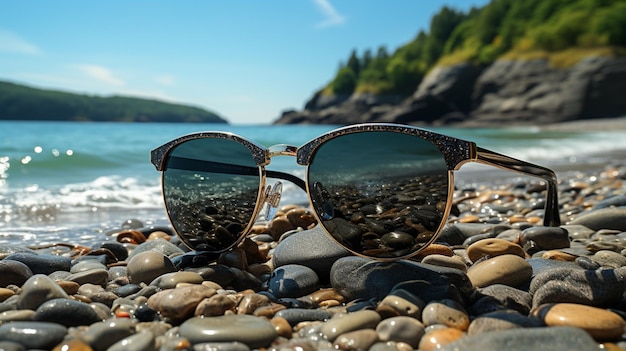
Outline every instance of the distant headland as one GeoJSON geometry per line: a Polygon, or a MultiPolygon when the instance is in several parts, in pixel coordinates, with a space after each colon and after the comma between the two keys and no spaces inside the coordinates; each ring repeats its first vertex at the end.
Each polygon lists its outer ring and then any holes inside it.
{"type": "Polygon", "coordinates": [[[40,89],[10,82],[0,81],[0,120],[66,121],[117,122],[184,122],[207,123],[229,123],[224,119],[215,113],[196,107],[153,100],[133,97],[117,96],[104,97],[78,94],[54,90],[40,89]]]}

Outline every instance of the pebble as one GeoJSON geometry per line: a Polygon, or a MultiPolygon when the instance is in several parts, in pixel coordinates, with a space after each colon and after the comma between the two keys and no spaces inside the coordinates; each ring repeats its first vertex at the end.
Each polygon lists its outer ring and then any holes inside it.
{"type": "Polygon", "coordinates": [[[503,310],[483,314],[472,320],[467,330],[469,336],[483,333],[510,329],[519,328],[530,328],[543,326],[543,323],[539,319],[520,314],[519,312],[511,310],[503,310]]]}
{"type": "Polygon", "coordinates": [[[463,331],[467,330],[470,323],[470,319],[468,314],[460,304],[453,300],[446,299],[432,302],[425,306],[421,318],[424,324],[428,326],[433,325],[443,325],[463,331]]]}
{"type": "Polygon", "coordinates": [[[588,212],[583,212],[567,224],[572,225],[582,225],[593,230],[610,229],[618,230],[622,232],[626,232],[626,221],[623,220],[626,216],[626,208],[614,207],[607,208],[604,208],[588,212]]]}
{"type": "Polygon", "coordinates": [[[2,341],[11,341],[19,344],[28,349],[51,349],[63,340],[68,331],[66,327],[55,323],[29,321],[19,322],[17,321],[4,324],[0,326],[0,337],[2,341]]]}
{"type": "Polygon", "coordinates": [[[145,251],[132,256],[127,263],[127,274],[130,282],[135,284],[144,283],[148,284],[160,276],[167,273],[172,273],[176,271],[175,267],[169,258],[160,252],[154,251],[145,251]]]}
{"type": "Polygon", "coordinates": [[[391,341],[398,342],[402,342],[410,345],[414,348],[417,348],[421,339],[425,333],[425,326],[418,320],[414,318],[405,316],[400,316],[396,317],[393,317],[382,320],[376,327],[376,331],[378,335],[378,340],[385,342],[391,341]]]}
{"type": "Polygon", "coordinates": [[[493,238],[488,238],[475,242],[467,248],[467,255],[472,262],[476,262],[484,257],[488,258],[506,254],[512,254],[524,258],[526,254],[521,246],[503,239],[493,238]]]}
{"type": "Polygon", "coordinates": [[[19,296],[17,302],[17,308],[35,310],[46,301],[58,298],[68,299],[69,297],[63,289],[46,275],[36,274],[27,280],[22,287],[22,292],[19,296]]]}
{"type": "Polygon", "coordinates": [[[349,332],[361,329],[374,329],[381,320],[380,316],[377,312],[369,310],[362,310],[356,312],[336,315],[321,325],[320,330],[321,335],[327,340],[332,342],[340,335],[349,332]]]}
{"type": "Polygon", "coordinates": [[[435,329],[428,332],[422,337],[418,346],[421,351],[441,350],[444,346],[461,338],[465,335],[463,332],[457,329],[451,328],[442,328],[440,329],[435,329]]]}
{"type": "Polygon", "coordinates": [[[266,319],[248,315],[226,315],[222,316],[208,318],[194,317],[187,320],[180,325],[179,332],[181,336],[187,339],[193,344],[212,342],[239,342],[244,344],[251,348],[256,348],[267,347],[275,339],[277,335],[271,323],[266,319]]]}
{"type": "Polygon", "coordinates": [[[374,343],[378,341],[378,335],[376,331],[372,329],[363,329],[345,333],[336,338],[333,344],[334,348],[338,350],[368,350],[374,343]]]}
{"type": "Polygon", "coordinates": [[[114,344],[135,333],[136,321],[126,318],[111,318],[104,321],[97,322],[89,326],[81,335],[81,339],[89,345],[95,351],[105,351],[114,344]]]}
{"type": "Polygon", "coordinates": [[[521,244],[527,252],[532,253],[542,250],[546,250],[566,248],[570,247],[570,241],[568,231],[561,227],[546,227],[540,226],[538,227],[531,227],[522,231],[521,238],[521,244]]]}
{"type": "Polygon", "coordinates": [[[480,262],[474,265],[468,270],[467,274],[470,280],[475,287],[483,287],[495,284],[502,284],[512,286],[519,286],[524,284],[529,281],[532,275],[532,267],[526,260],[516,255],[504,254],[480,262]]]}
{"type": "Polygon", "coordinates": [[[56,298],[45,302],[37,308],[33,317],[35,321],[48,322],[57,323],[67,327],[86,325],[90,325],[96,322],[100,321],[100,317],[92,307],[86,303],[65,298],[56,298]]]}
{"type": "Polygon", "coordinates": [[[27,280],[33,276],[33,273],[29,267],[25,264],[21,262],[12,260],[2,260],[0,263],[0,286],[5,287],[9,285],[15,285],[20,286],[24,284],[27,280]]]}
{"type": "Polygon", "coordinates": [[[319,279],[314,270],[302,265],[291,264],[278,267],[273,271],[269,279],[268,286],[268,291],[278,298],[289,297],[300,297],[311,293],[317,290],[320,286],[319,279]]]}
{"type": "Polygon", "coordinates": [[[278,267],[291,264],[296,264],[308,267],[314,271],[322,282],[328,282],[331,268],[336,261],[341,258],[351,256],[349,252],[339,245],[325,233],[321,227],[317,226],[311,229],[298,232],[290,236],[279,242],[274,251],[272,260],[275,267],[278,267]]]}
{"type": "Polygon", "coordinates": [[[69,271],[71,266],[71,259],[67,257],[57,255],[41,253],[30,253],[18,252],[7,256],[4,260],[10,260],[22,262],[29,267],[33,274],[41,274],[48,275],[56,271],[69,271]]]}
{"type": "Polygon", "coordinates": [[[192,317],[198,305],[203,299],[208,298],[216,294],[216,290],[202,285],[191,285],[179,287],[175,289],[168,289],[160,291],[149,297],[146,304],[151,308],[157,311],[163,316],[177,321],[192,317]]]}
{"type": "Polygon", "coordinates": [[[441,347],[439,351],[477,350],[486,351],[522,351],[533,350],[552,351],[575,350],[599,350],[598,344],[583,329],[568,327],[553,327],[551,328],[523,328],[498,331],[470,336],[462,338],[441,347]]]}
{"type": "Polygon", "coordinates": [[[458,256],[449,256],[438,254],[433,254],[425,257],[421,262],[425,264],[429,264],[433,265],[458,269],[462,271],[466,272],[468,268],[466,264],[464,263],[463,259],[458,256]]]}
{"type": "Polygon", "coordinates": [[[584,330],[597,340],[602,341],[611,341],[618,340],[624,332],[624,328],[626,324],[621,316],[611,311],[590,306],[568,303],[558,303],[538,306],[532,313],[543,321],[547,326],[567,326],[580,328],[584,330]]]}
{"type": "Polygon", "coordinates": [[[626,268],[597,270],[587,270],[572,268],[555,268],[542,273],[533,278],[530,285],[529,291],[533,296],[533,308],[546,303],[570,302],[594,306],[607,306],[615,304],[620,300],[626,289],[626,268]]]}

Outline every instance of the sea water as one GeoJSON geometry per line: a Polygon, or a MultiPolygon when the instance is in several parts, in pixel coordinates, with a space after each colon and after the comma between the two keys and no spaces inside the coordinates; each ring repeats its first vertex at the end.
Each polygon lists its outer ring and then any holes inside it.
{"type": "MultiPolygon", "coordinates": [[[[185,134],[201,131],[225,131],[234,133],[265,146],[277,144],[301,145],[315,137],[338,127],[329,125],[261,125],[116,123],[0,121],[0,243],[23,241],[40,244],[59,242],[75,243],[96,240],[108,231],[118,228],[126,219],[138,219],[146,225],[168,225],[160,189],[160,174],[150,162],[150,151],[164,143],[185,134]]],[[[613,161],[608,156],[626,150],[626,130],[584,131],[548,131],[534,127],[475,129],[429,128],[435,131],[475,142],[481,147],[539,164],[556,167],[595,164],[599,165],[613,161]]],[[[291,157],[273,158],[269,169],[285,171],[303,177],[306,170],[291,157]]],[[[292,184],[283,184],[282,203],[307,203],[306,194],[292,184]]],[[[474,168],[463,166],[458,181],[471,181],[474,168]]]]}

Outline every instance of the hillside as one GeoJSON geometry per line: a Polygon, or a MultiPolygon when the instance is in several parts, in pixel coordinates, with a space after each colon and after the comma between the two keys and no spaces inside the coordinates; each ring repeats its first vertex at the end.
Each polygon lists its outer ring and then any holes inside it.
{"type": "Polygon", "coordinates": [[[140,98],[117,96],[106,97],[82,95],[52,90],[38,89],[9,82],[0,81],[0,120],[79,121],[90,121],[101,122],[105,121],[124,122],[187,122],[228,123],[224,119],[214,113],[195,107],[140,98]]]}
{"type": "Polygon", "coordinates": [[[508,111],[494,107],[507,100],[513,114],[501,116],[502,120],[522,119],[531,123],[595,117],[592,105],[582,105],[574,111],[565,111],[570,100],[614,92],[601,100],[603,104],[609,100],[620,105],[615,108],[604,108],[600,115],[607,118],[615,114],[626,115],[626,107],[614,93],[615,89],[626,89],[626,68],[622,58],[626,57],[626,0],[492,0],[488,5],[465,12],[444,6],[432,19],[428,31],[420,31],[413,40],[391,53],[384,47],[359,53],[353,50],[345,61],[341,63],[336,75],[306,103],[304,111],[286,111],[276,123],[330,123],[343,124],[359,122],[384,121],[411,123],[446,123],[450,121],[466,121],[508,111]],[[523,96],[543,83],[552,83],[540,95],[546,97],[549,89],[557,89],[561,96],[550,96],[539,110],[527,109],[531,101],[511,101],[523,96]],[[569,99],[564,95],[571,92],[573,83],[586,87],[569,99]],[[522,81],[513,87],[510,78],[522,81]]]}

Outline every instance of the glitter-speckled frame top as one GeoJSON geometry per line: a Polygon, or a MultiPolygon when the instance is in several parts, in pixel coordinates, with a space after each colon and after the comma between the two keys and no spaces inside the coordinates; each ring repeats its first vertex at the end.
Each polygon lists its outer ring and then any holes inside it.
{"type": "MultiPolygon", "coordinates": [[[[476,162],[519,173],[526,175],[540,178],[546,182],[547,188],[546,203],[544,217],[544,226],[560,226],[559,208],[557,196],[557,179],[555,173],[550,169],[504,155],[479,147],[475,143],[411,126],[396,124],[372,123],[353,125],[337,129],[324,134],[310,141],[299,147],[281,144],[266,148],[242,137],[231,133],[223,132],[202,132],[185,135],[171,141],[151,151],[151,161],[158,171],[163,171],[169,154],[174,147],[189,140],[208,138],[221,138],[236,141],[249,149],[256,163],[261,170],[261,185],[260,189],[264,189],[266,176],[290,181],[306,191],[310,195],[308,184],[301,179],[288,173],[264,170],[273,156],[295,156],[298,164],[308,166],[317,149],[327,141],[348,134],[367,132],[391,132],[415,136],[434,144],[440,151],[446,162],[450,187],[453,188],[453,173],[466,163],[471,162],[476,162]]],[[[256,215],[266,200],[260,190],[255,212],[256,215]]],[[[449,191],[448,207],[444,214],[449,214],[452,201],[453,191],[449,191]]],[[[243,240],[253,223],[251,221],[239,240],[243,240]]]]}

